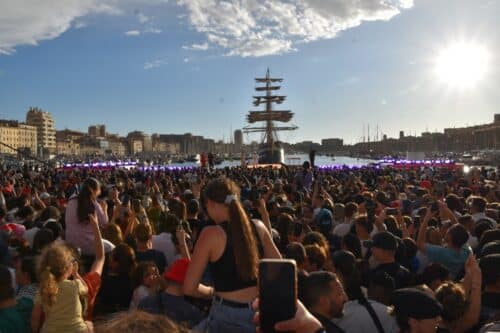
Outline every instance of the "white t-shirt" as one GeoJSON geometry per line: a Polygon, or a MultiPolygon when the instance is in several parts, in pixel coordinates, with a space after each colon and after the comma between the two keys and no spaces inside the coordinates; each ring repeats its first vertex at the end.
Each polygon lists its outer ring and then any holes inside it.
{"type": "Polygon", "coordinates": [[[137,309],[138,306],[141,301],[141,300],[150,295],[149,289],[143,285],[141,285],[135,289],[130,303],[129,310],[133,310],[137,309]]]}
{"type": "Polygon", "coordinates": [[[495,229],[497,226],[497,222],[493,219],[489,217],[483,212],[479,213],[472,214],[472,218],[475,223],[476,223],[481,220],[488,220],[493,226],[495,229]]]}
{"type": "Polygon", "coordinates": [[[173,263],[177,254],[177,251],[173,242],[172,237],[170,233],[160,233],[162,234],[152,236],[152,248],[156,250],[160,251],[164,254],[167,261],[167,266],[173,263]]]}
{"type": "Polygon", "coordinates": [[[342,237],[349,233],[351,226],[351,224],[349,223],[342,223],[338,225],[333,229],[333,234],[338,236],[341,237],[342,237]]]}
{"type": "Polygon", "coordinates": [[[473,236],[469,233],[468,245],[473,249],[476,249],[478,247],[479,243],[477,237],[473,236]]]}
{"type": "MultiPolygon", "coordinates": [[[[342,318],[334,318],[333,321],[346,332],[355,333],[378,332],[378,330],[366,307],[360,304],[357,300],[345,302],[344,309],[344,314],[342,318]]],[[[394,317],[389,314],[389,308],[385,305],[372,300],[368,300],[377,315],[385,333],[399,333],[399,328],[394,317]]]]}
{"type": "Polygon", "coordinates": [[[33,227],[33,228],[26,230],[23,235],[23,238],[29,242],[30,248],[33,248],[33,244],[34,238],[36,234],[40,229],[37,227],[33,227]]]}

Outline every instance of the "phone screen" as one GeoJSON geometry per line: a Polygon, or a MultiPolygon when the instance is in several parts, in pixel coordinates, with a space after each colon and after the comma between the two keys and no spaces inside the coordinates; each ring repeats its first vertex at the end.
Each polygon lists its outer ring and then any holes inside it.
{"type": "Polygon", "coordinates": [[[275,333],[274,326],[277,322],[292,319],[295,315],[296,311],[297,289],[296,266],[294,260],[264,259],[259,262],[259,299],[260,327],[263,333],[275,333]]]}

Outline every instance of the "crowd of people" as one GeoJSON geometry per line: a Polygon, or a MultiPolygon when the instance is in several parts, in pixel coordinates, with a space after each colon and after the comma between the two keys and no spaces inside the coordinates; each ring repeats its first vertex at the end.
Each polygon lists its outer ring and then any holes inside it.
{"type": "Polygon", "coordinates": [[[496,169],[476,168],[465,174],[462,169],[422,167],[410,170],[370,166],[359,168],[314,168],[306,161],[301,167],[289,167],[157,170],[95,169],[8,168],[0,171],[0,333],[103,332],[255,332],[259,330],[258,262],[261,258],[294,259],[297,270],[297,312],[294,318],[276,324],[276,330],[304,333],[328,332],[427,333],[491,332],[500,327],[500,179],[496,169]]]}

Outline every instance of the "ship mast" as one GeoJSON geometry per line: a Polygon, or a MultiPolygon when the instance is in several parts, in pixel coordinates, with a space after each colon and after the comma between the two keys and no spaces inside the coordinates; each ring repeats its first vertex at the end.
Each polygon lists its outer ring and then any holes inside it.
{"type": "Polygon", "coordinates": [[[250,111],[247,117],[247,123],[252,124],[259,122],[265,122],[265,126],[257,127],[247,126],[243,129],[245,133],[258,132],[263,132],[264,134],[263,143],[272,154],[276,148],[276,142],[278,141],[277,132],[287,130],[294,130],[298,128],[297,126],[276,126],[273,122],[280,122],[287,123],[292,119],[294,114],[289,110],[273,110],[273,103],[282,104],[285,100],[287,96],[279,95],[273,95],[273,91],[277,91],[281,89],[281,85],[273,85],[273,83],[279,83],[284,80],[281,78],[272,78],[270,75],[269,69],[267,69],[266,76],[265,78],[255,78],[256,83],[266,84],[263,86],[259,86],[254,89],[258,92],[265,92],[265,95],[253,96],[254,100],[253,104],[257,107],[265,103],[265,110],[255,111],[250,111]]]}

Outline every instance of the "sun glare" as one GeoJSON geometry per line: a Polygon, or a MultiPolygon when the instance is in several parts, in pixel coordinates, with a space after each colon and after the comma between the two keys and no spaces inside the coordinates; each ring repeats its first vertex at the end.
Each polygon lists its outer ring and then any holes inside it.
{"type": "Polygon", "coordinates": [[[452,88],[464,89],[467,88],[474,88],[480,80],[484,77],[488,70],[489,53],[483,46],[473,43],[459,42],[450,45],[440,51],[436,59],[435,66],[436,75],[441,82],[452,88]]]}

